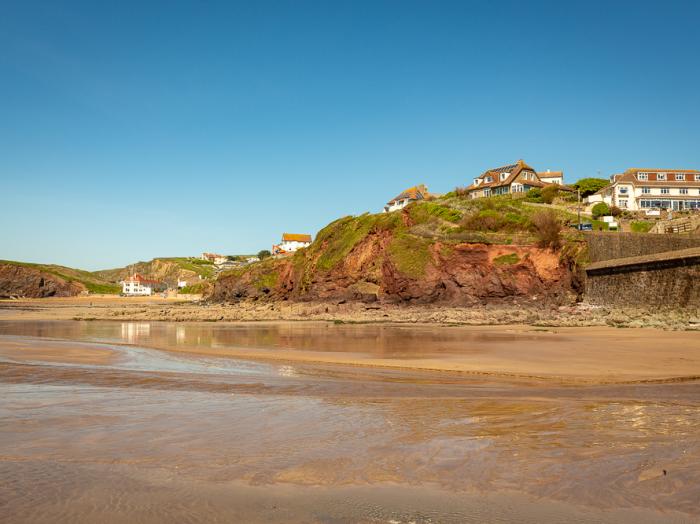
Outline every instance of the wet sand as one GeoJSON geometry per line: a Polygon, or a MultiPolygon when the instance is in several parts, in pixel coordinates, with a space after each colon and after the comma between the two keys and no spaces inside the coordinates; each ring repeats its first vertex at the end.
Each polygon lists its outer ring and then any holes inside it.
{"type": "Polygon", "coordinates": [[[2,322],[0,333],[0,520],[15,522],[603,522],[692,522],[700,518],[700,387],[695,379],[698,346],[692,333],[637,330],[548,331],[460,327],[344,325],[297,323],[256,324],[137,322],[2,322]],[[431,370],[437,361],[447,369],[467,368],[477,373],[431,370]],[[682,377],[681,382],[634,382],[682,377]]]}

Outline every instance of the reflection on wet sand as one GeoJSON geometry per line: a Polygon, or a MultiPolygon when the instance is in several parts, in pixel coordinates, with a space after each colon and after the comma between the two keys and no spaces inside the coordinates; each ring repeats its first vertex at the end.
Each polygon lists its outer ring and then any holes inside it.
{"type": "MultiPolygon", "coordinates": [[[[160,334],[175,345],[181,336],[189,347],[198,344],[241,344],[239,335],[223,335],[224,326],[188,336],[186,325],[123,327],[126,323],[46,323],[54,325],[25,326],[2,326],[0,338],[0,423],[0,517],[15,522],[162,522],[171,521],[372,522],[644,522],[689,521],[700,516],[696,502],[700,497],[700,394],[696,383],[571,386],[555,382],[445,374],[437,372],[300,363],[258,363],[206,355],[167,352],[114,344],[119,341],[136,344],[160,334]]],[[[262,345],[281,342],[267,327],[257,336],[247,326],[243,336],[262,345]]],[[[458,352],[453,335],[438,327],[437,344],[458,352]]],[[[352,334],[348,348],[378,336],[372,331],[352,334]]],[[[386,347],[408,344],[402,335],[393,343],[390,330],[382,335],[386,347]]],[[[343,326],[340,337],[365,326],[343,326]]],[[[328,334],[312,347],[332,342],[328,334]]]]}

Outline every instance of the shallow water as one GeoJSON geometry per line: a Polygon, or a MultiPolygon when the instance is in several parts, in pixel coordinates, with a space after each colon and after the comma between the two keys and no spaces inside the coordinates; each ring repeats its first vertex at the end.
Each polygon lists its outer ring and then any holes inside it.
{"type": "Polygon", "coordinates": [[[511,522],[645,522],[692,521],[700,516],[700,390],[697,383],[574,386],[546,381],[456,375],[436,372],[304,363],[263,363],[224,357],[163,351],[145,346],[174,345],[221,347],[251,345],[305,349],[397,354],[423,346],[426,353],[469,351],[469,344],[444,328],[380,329],[376,326],[341,326],[341,330],[296,325],[184,325],[159,323],[64,322],[7,322],[0,325],[0,520],[15,522],[233,522],[511,522]]]}

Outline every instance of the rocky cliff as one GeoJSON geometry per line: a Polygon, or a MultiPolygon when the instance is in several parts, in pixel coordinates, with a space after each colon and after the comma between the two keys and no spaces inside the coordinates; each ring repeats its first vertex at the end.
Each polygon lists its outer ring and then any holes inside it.
{"type": "MultiPolygon", "coordinates": [[[[442,205],[427,203],[412,205],[401,212],[342,218],[323,229],[310,247],[300,251],[290,258],[266,261],[241,270],[223,274],[216,280],[210,298],[215,301],[231,302],[246,299],[270,300],[331,301],[354,300],[411,304],[432,303],[451,305],[468,305],[488,302],[522,300],[562,304],[574,301],[579,287],[570,256],[563,256],[561,249],[538,247],[536,240],[515,245],[511,239],[500,236],[501,242],[488,241],[488,235],[466,241],[462,239],[474,231],[464,231],[462,212],[442,205]]],[[[466,217],[471,225],[476,223],[472,214],[466,217]]]]}
{"type": "Polygon", "coordinates": [[[54,296],[61,297],[75,296],[87,290],[84,284],[74,281],[70,281],[50,273],[35,268],[9,264],[0,263],[0,298],[20,297],[35,298],[42,298],[54,296]]]}

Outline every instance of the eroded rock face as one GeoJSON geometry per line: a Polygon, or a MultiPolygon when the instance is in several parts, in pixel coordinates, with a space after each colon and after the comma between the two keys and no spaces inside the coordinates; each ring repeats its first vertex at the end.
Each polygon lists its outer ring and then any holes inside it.
{"type": "Polygon", "coordinates": [[[85,287],[79,283],[67,281],[59,277],[33,268],[6,264],[0,264],[0,298],[20,297],[35,298],[41,298],[54,296],[61,297],[75,296],[85,291],[85,287]]]}
{"type": "Polygon", "coordinates": [[[531,246],[491,245],[472,243],[444,245],[439,242],[429,244],[427,261],[420,271],[408,272],[400,269],[390,251],[391,233],[387,231],[369,235],[356,245],[342,261],[328,271],[320,270],[311,259],[302,260],[298,257],[280,260],[254,267],[242,274],[223,276],[216,281],[210,298],[215,301],[231,302],[253,298],[265,300],[332,301],[352,300],[356,301],[419,304],[471,305],[517,299],[552,304],[572,303],[577,297],[576,279],[567,263],[562,261],[559,252],[531,246]]]}

